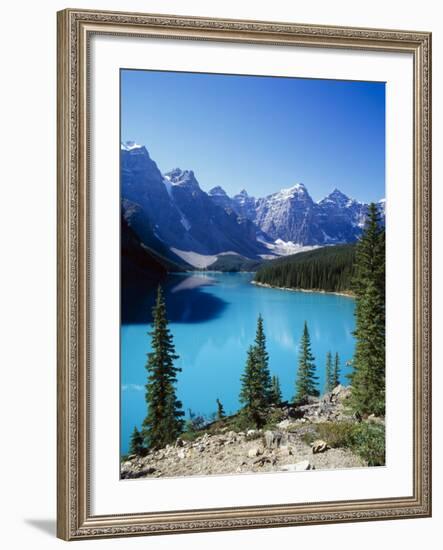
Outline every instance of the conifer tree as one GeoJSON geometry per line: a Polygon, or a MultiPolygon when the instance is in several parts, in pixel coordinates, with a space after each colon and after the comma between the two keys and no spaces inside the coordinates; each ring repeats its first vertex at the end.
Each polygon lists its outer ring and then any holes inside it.
{"type": "Polygon", "coordinates": [[[296,393],[294,398],[296,402],[304,401],[309,396],[318,396],[319,392],[316,386],[316,381],[318,378],[315,374],[316,366],[315,368],[314,359],[311,350],[310,338],[307,323],[305,320],[300,346],[296,384],[296,393]]]}
{"type": "Polygon", "coordinates": [[[271,401],[271,389],[272,383],[268,364],[269,362],[269,356],[266,349],[266,339],[263,324],[263,319],[260,313],[257,320],[257,324],[255,342],[255,357],[257,364],[258,377],[262,386],[263,392],[267,399],[268,403],[271,401]]]}
{"type": "Polygon", "coordinates": [[[334,388],[340,384],[340,361],[338,352],[336,352],[334,361],[333,376],[333,388],[334,388]]]}
{"type": "Polygon", "coordinates": [[[225,413],[224,408],[220,400],[217,397],[216,401],[217,405],[217,419],[220,420],[224,418],[225,417],[225,413]]]}
{"type": "Polygon", "coordinates": [[[355,315],[356,319],[356,329],[354,333],[356,340],[356,348],[353,363],[353,371],[350,376],[352,387],[350,404],[355,411],[361,414],[369,414],[384,415],[385,409],[385,231],[380,222],[379,216],[376,205],[372,203],[369,208],[368,217],[363,234],[357,245],[356,254],[355,273],[353,281],[353,287],[356,297],[355,315]]]}
{"type": "Polygon", "coordinates": [[[282,395],[279,378],[275,375],[273,377],[272,375],[271,392],[271,403],[276,404],[280,404],[282,401],[282,395]]]}
{"type": "Polygon", "coordinates": [[[332,363],[332,356],[330,351],[328,351],[326,357],[325,380],[325,393],[331,392],[334,387],[335,387],[334,382],[334,373],[332,363]]]}
{"type": "Polygon", "coordinates": [[[148,360],[146,366],[148,377],[145,396],[148,409],[147,415],[143,423],[142,433],[147,448],[161,448],[174,441],[183,430],[183,418],[182,403],[176,398],[175,387],[177,379],[177,373],[182,370],[173,364],[179,358],[176,354],[172,335],[169,330],[166,312],[166,307],[162,290],[159,285],[155,307],[153,309],[153,329],[150,333],[152,352],[148,353],[148,360]]]}
{"type": "Polygon", "coordinates": [[[144,454],[145,449],[143,445],[143,437],[139,430],[135,426],[131,436],[129,454],[134,455],[140,456],[144,454]]]}
{"type": "Polygon", "coordinates": [[[250,346],[247,353],[247,359],[244,373],[241,378],[242,384],[239,400],[243,405],[243,413],[249,421],[253,423],[258,427],[263,426],[269,397],[264,390],[260,373],[260,365],[256,358],[257,351],[255,346],[250,346]]]}

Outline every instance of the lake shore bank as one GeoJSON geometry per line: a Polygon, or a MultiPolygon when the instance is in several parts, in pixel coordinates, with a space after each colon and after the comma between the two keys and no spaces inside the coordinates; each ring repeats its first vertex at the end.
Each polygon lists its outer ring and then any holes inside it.
{"type": "Polygon", "coordinates": [[[350,291],[327,291],[320,289],[304,289],[298,288],[282,287],[271,285],[266,283],[262,283],[252,280],[250,284],[261,287],[266,288],[281,290],[293,292],[316,293],[337,295],[349,298],[355,298],[355,294],[350,291]]]}
{"type": "Polygon", "coordinates": [[[263,428],[243,424],[238,413],[215,421],[194,432],[184,432],[175,442],[163,448],[146,452],[142,456],[132,455],[121,457],[121,479],[172,477],[233,474],[241,473],[292,472],[311,470],[321,470],[351,468],[365,468],[372,465],[384,465],[384,419],[373,417],[362,420],[358,419],[348,411],[346,402],[352,388],[339,385],[321,397],[310,397],[305,404],[296,405],[286,402],[269,407],[268,420],[263,428]],[[363,431],[374,430],[378,430],[380,449],[371,449],[371,453],[355,445],[355,433],[363,431]]]}

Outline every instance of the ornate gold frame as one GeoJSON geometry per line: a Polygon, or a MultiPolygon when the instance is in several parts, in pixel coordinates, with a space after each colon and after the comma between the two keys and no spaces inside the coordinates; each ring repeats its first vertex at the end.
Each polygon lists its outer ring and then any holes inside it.
{"type": "Polygon", "coordinates": [[[165,15],[136,14],[69,9],[58,12],[58,340],[58,536],[66,540],[100,537],[177,533],[370,520],[424,517],[431,516],[431,264],[431,33],[418,32],[304,25],[272,22],[227,20],[165,15]],[[107,34],[241,42],[257,44],[290,45],[360,49],[412,53],[414,61],[414,345],[414,429],[413,496],[401,498],[213,509],[103,516],[92,516],[90,512],[88,482],[88,222],[88,104],[87,89],[88,45],[90,36],[97,33],[107,34]]]}

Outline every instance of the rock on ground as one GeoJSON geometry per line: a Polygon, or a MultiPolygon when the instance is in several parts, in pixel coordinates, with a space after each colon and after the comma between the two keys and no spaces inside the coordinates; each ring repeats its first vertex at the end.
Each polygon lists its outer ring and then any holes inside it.
{"type": "MultiPolygon", "coordinates": [[[[338,386],[320,398],[310,398],[307,403],[298,405],[283,404],[279,409],[282,418],[274,428],[262,431],[253,427],[239,433],[222,427],[217,433],[204,433],[192,442],[179,438],[174,445],[169,445],[163,449],[149,452],[143,457],[130,456],[121,466],[121,475],[122,479],[170,477],[285,471],[295,472],[309,470],[357,468],[368,466],[365,462],[348,449],[340,448],[330,448],[326,442],[317,440],[311,446],[304,441],[306,434],[314,433],[315,423],[322,422],[356,421],[346,410],[344,403],[350,392],[350,387],[338,386]]],[[[383,423],[384,419],[372,418],[367,421],[383,423]]]]}

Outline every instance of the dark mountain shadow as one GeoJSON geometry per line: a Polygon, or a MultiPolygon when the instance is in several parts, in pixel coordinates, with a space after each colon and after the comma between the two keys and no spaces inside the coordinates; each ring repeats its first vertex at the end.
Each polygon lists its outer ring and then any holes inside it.
{"type": "MultiPolygon", "coordinates": [[[[203,288],[214,284],[209,277],[181,276],[170,276],[160,283],[164,291],[169,321],[175,323],[201,323],[219,317],[229,304],[225,300],[203,291],[203,288]]],[[[148,324],[152,322],[152,308],[154,304],[158,285],[147,279],[122,287],[121,296],[121,324],[148,324]]]]}

